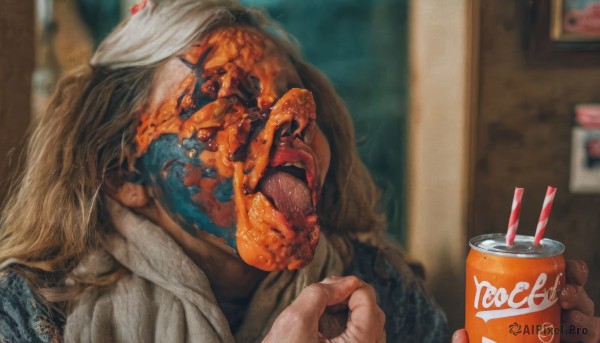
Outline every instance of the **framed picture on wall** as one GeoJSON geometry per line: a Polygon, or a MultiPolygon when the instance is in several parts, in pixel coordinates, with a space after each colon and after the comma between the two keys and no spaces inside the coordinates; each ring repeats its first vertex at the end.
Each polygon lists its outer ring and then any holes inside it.
{"type": "Polygon", "coordinates": [[[527,58],[527,62],[532,66],[539,67],[550,66],[573,67],[578,68],[585,67],[600,66],[600,0],[531,0],[521,3],[525,7],[524,14],[527,58]]]}
{"type": "Polygon", "coordinates": [[[600,104],[591,103],[589,104],[579,104],[575,107],[576,121],[576,125],[572,129],[572,136],[570,182],[569,188],[572,193],[600,193],[600,104]]]}
{"type": "Polygon", "coordinates": [[[551,36],[553,40],[564,42],[586,42],[600,41],[600,0],[552,0],[551,17],[551,36]]]}

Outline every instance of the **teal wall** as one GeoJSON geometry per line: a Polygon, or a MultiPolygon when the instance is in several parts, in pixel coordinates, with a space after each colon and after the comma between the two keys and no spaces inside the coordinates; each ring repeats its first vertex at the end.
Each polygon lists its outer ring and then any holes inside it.
{"type": "Polygon", "coordinates": [[[353,117],[357,134],[357,143],[363,161],[367,164],[383,192],[383,199],[387,212],[390,230],[401,242],[405,242],[406,222],[406,194],[405,187],[406,171],[407,75],[407,22],[408,0],[305,0],[301,1],[283,0],[241,0],[246,5],[263,8],[300,42],[304,57],[328,75],[349,107],[353,117]]]}

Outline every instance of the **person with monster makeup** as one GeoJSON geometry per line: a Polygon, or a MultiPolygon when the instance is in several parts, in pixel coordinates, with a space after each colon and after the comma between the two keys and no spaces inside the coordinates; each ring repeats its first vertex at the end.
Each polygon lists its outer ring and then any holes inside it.
{"type": "Polygon", "coordinates": [[[135,5],[132,15],[101,43],[89,64],[68,74],[59,84],[48,109],[29,138],[25,170],[3,212],[0,237],[0,341],[55,342],[315,342],[327,339],[349,342],[438,342],[446,340],[446,318],[424,289],[420,275],[412,270],[397,246],[384,235],[385,219],[378,206],[378,192],[370,175],[358,156],[349,112],[327,79],[301,57],[293,39],[260,11],[248,9],[231,0],[151,0],[135,5]]]}

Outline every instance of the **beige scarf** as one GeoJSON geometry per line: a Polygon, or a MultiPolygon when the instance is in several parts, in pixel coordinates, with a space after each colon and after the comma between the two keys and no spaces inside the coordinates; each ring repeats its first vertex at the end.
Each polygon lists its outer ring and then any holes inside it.
{"type": "MultiPolygon", "coordinates": [[[[80,297],[67,318],[64,335],[65,342],[234,342],[234,337],[210,287],[207,277],[171,238],[161,228],[131,212],[108,198],[107,204],[116,232],[105,237],[102,242],[103,249],[89,254],[76,269],[77,276],[100,275],[111,268],[115,260],[131,272],[109,286],[88,290],[80,297]]],[[[270,273],[259,286],[247,310],[244,321],[235,336],[237,342],[259,342],[268,332],[273,322],[280,312],[287,307],[306,286],[330,275],[341,275],[343,268],[341,257],[322,234],[314,259],[310,265],[301,270],[270,273]]]]}

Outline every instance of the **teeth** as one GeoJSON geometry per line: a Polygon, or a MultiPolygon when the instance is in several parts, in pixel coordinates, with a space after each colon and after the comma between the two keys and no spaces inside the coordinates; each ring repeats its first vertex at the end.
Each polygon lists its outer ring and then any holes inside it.
{"type": "Polygon", "coordinates": [[[304,165],[300,162],[288,162],[282,165],[285,166],[293,166],[298,168],[305,169],[304,165]]]}

